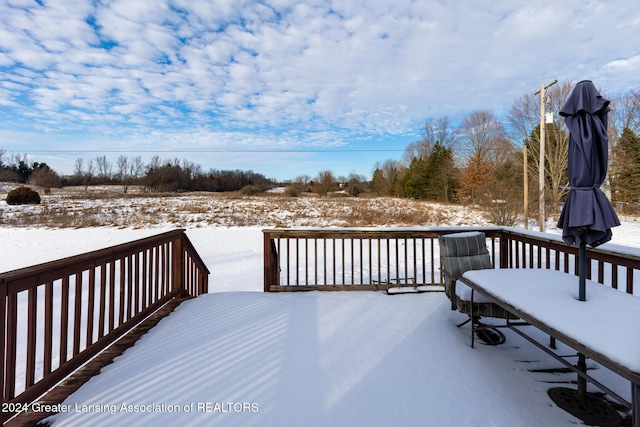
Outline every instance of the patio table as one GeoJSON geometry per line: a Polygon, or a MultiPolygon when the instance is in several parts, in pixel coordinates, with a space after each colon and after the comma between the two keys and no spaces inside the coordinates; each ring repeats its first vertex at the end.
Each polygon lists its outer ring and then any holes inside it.
{"type": "Polygon", "coordinates": [[[472,289],[472,297],[476,291],[523,321],[533,326],[614,372],[631,382],[631,404],[587,374],[585,370],[577,368],[523,331],[522,322],[515,323],[506,318],[506,325],[572,369],[581,377],[586,379],[631,407],[634,427],[640,427],[640,325],[640,297],[588,280],[586,282],[587,301],[578,300],[578,277],[560,271],[544,269],[507,269],[470,270],[459,279],[472,289]]]}

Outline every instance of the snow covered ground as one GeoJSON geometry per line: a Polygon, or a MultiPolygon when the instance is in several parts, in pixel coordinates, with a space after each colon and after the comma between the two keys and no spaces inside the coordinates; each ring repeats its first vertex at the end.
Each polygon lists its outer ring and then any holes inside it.
{"type": "MultiPolygon", "coordinates": [[[[262,294],[262,226],[228,227],[201,225],[187,228],[187,234],[211,270],[210,293],[186,302],[64,402],[61,413],[53,417],[54,426],[212,425],[237,426],[570,426],[582,423],[555,405],[547,395],[547,388],[562,386],[574,387],[575,374],[541,372],[560,367],[557,362],[515,334],[507,332],[507,343],[496,347],[481,345],[469,348],[469,327],[455,328],[462,316],[449,310],[448,299],[441,293],[389,296],[381,292],[262,294]]],[[[162,232],[172,225],[149,228],[97,227],[66,229],[0,227],[0,272],[101,248],[162,232]]],[[[640,246],[640,225],[629,219],[615,231],[612,246],[640,246]]],[[[629,401],[630,383],[590,362],[591,373],[629,401]]]]}

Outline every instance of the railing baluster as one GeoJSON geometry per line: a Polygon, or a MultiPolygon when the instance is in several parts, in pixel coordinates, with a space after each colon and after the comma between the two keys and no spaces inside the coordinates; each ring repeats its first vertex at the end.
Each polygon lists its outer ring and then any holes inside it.
{"type": "Polygon", "coordinates": [[[26,387],[33,385],[35,381],[36,355],[36,345],[37,341],[36,330],[36,324],[38,307],[37,300],[37,288],[31,288],[27,290],[28,296],[27,328],[27,330],[26,373],[25,383],[26,381],[26,387]]]}
{"type": "Polygon", "coordinates": [[[373,242],[371,238],[368,239],[369,247],[369,273],[368,284],[371,285],[373,281],[372,274],[373,267],[372,262],[372,255],[373,257],[372,250],[373,242]]]}
{"type": "Polygon", "coordinates": [[[73,348],[73,356],[76,356],[80,351],[81,326],[82,308],[82,272],[75,273],[74,311],[74,319],[73,348]]]}
{"type": "Polygon", "coordinates": [[[336,286],[340,284],[340,277],[338,274],[339,267],[338,263],[341,259],[340,248],[338,245],[337,239],[332,239],[332,257],[331,255],[332,263],[332,286],[336,286]]]}
{"type": "MultiPolygon", "coordinates": [[[[351,284],[355,284],[355,265],[354,244],[354,239],[350,239],[350,247],[351,261],[350,259],[351,267],[351,284]]],[[[361,265],[360,266],[360,271],[362,271],[362,258],[361,256],[360,261],[361,265]]],[[[343,241],[343,253],[344,251],[344,239],[343,241]]],[[[343,283],[346,284],[344,277],[343,278],[343,283]]],[[[344,258],[344,253],[343,255],[343,260],[344,258]]]]}
{"type": "Polygon", "coordinates": [[[161,261],[161,247],[156,245],[153,249],[154,251],[155,262],[154,273],[154,281],[155,299],[158,300],[161,298],[162,294],[161,268],[160,269],[161,261]]]}
{"type": "Polygon", "coordinates": [[[400,261],[399,256],[400,258],[399,249],[399,239],[395,239],[395,266],[396,274],[395,281],[396,279],[396,284],[400,285],[400,261]]]}
{"type": "Polygon", "coordinates": [[[7,319],[6,334],[7,340],[5,382],[5,391],[4,393],[6,401],[13,399],[15,397],[16,379],[16,367],[17,345],[17,294],[13,293],[7,296],[7,319]]]}
{"type": "Polygon", "coordinates": [[[378,284],[381,284],[382,278],[381,280],[382,264],[381,260],[382,252],[382,247],[381,240],[379,237],[377,240],[377,266],[378,274],[377,278],[378,284]]]}
{"type": "Polygon", "coordinates": [[[48,281],[45,287],[45,292],[44,335],[44,357],[43,366],[44,376],[48,375],[52,370],[53,346],[53,304],[54,286],[53,281],[48,281]]]}
{"type": "Polygon", "coordinates": [[[341,255],[342,261],[342,266],[341,271],[342,269],[342,281],[341,285],[346,285],[347,283],[345,273],[346,267],[345,269],[345,264],[344,264],[346,260],[345,258],[344,249],[345,244],[344,239],[341,239],[342,245],[342,251],[341,255]]]}
{"type": "MultiPolygon", "coordinates": [[[[435,260],[434,239],[431,239],[431,246],[430,259],[431,263],[430,264],[432,268],[431,269],[431,283],[435,284],[435,269],[436,271],[435,260]]],[[[440,272],[440,282],[442,282],[442,272],[440,272]]],[[[495,261],[495,257],[493,257],[494,259],[494,263],[495,261]]]]}
{"type": "Polygon", "coordinates": [[[148,288],[148,268],[147,264],[148,260],[148,251],[149,250],[145,249],[138,255],[142,257],[141,265],[138,271],[141,276],[142,288],[142,302],[141,306],[143,310],[151,304],[152,300],[148,294],[147,290],[148,288]]]}
{"type": "Polygon", "coordinates": [[[125,319],[126,307],[127,302],[126,299],[126,274],[125,257],[119,259],[119,269],[120,273],[119,280],[119,318],[118,325],[123,324],[125,319]]]}
{"type": "Polygon", "coordinates": [[[105,334],[105,322],[107,315],[107,306],[106,302],[107,288],[107,265],[103,262],[100,267],[100,291],[99,295],[100,301],[99,315],[98,330],[98,339],[101,339],[105,334]]]}
{"type": "Polygon", "coordinates": [[[68,341],[69,319],[69,307],[70,289],[69,276],[65,275],[62,279],[61,294],[61,298],[60,337],[60,364],[65,363],[68,359],[68,341]]]}
{"type": "Polygon", "coordinates": [[[305,285],[309,285],[309,276],[308,278],[309,272],[309,245],[308,238],[305,238],[305,285]]]}
{"type": "Polygon", "coordinates": [[[126,297],[125,316],[124,321],[128,321],[129,319],[133,317],[134,296],[133,291],[133,257],[130,253],[125,259],[124,266],[125,264],[125,289],[126,297]]]}
{"type": "Polygon", "coordinates": [[[602,260],[598,260],[598,277],[597,281],[602,284],[604,283],[604,263],[602,260]]]}
{"type": "Polygon", "coordinates": [[[95,268],[91,268],[89,271],[88,296],[87,314],[86,337],[86,346],[89,346],[93,341],[94,320],[95,300],[95,268]]]}
{"type": "Polygon", "coordinates": [[[327,277],[327,240],[323,238],[323,254],[324,278],[324,284],[326,285],[328,284],[327,277]]]}
{"type": "Polygon", "coordinates": [[[299,278],[299,240],[297,237],[295,240],[295,260],[296,260],[295,264],[296,268],[295,267],[296,275],[296,285],[300,285],[299,278]]]}
{"type": "Polygon", "coordinates": [[[291,239],[286,239],[286,268],[286,283],[288,287],[290,284],[290,260],[289,241],[291,239]]]}

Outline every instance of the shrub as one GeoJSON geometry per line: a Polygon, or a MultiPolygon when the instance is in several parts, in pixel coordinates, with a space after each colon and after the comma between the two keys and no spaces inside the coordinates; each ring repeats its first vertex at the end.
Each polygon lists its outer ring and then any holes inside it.
{"type": "Polygon", "coordinates": [[[300,197],[300,196],[302,192],[302,185],[298,185],[294,183],[286,187],[284,192],[286,196],[293,197],[300,197]]]}
{"type": "Polygon", "coordinates": [[[240,193],[244,195],[257,195],[265,193],[271,187],[268,185],[260,185],[250,184],[241,188],[240,193]]]}
{"type": "Polygon", "coordinates": [[[11,205],[32,204],[39,204],[41,200],[39,193],[25,186],[21,186],[16,188],[8,193],[6,199],[7,204],[11,205]]]}

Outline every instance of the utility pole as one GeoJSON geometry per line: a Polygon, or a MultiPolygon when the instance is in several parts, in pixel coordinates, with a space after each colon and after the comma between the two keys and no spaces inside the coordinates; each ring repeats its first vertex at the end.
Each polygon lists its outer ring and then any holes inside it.
{"type": "Polygon", "coordinates": [[[545,132],[545,90],[557,83],[557,79],[546,85],[543,83],[540,90],[535,92],[534,95],[540,94],[540,141],[539,176],[539,231],[544,233],[546,220],[545,209],[545,147],[546,143],[545,132]]]}
{"type": "Polygon", "coordinates": [[[524,182],[524,204],[523,208],[524,212],[524,217],[525,229],[529,230],[529,209],[528,200],[529,196],[528,175],[528,160],[527,145],[526,141],[523,148],[524,166],[524,176],[523,174],[524,182]]]}

